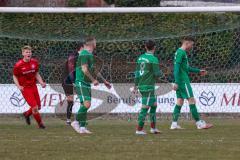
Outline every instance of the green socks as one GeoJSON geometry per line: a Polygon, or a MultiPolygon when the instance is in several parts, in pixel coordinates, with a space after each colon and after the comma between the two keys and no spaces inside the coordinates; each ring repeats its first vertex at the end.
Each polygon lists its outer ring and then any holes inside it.
{"type": "Polygon", "coordinates": [[[192,115],[196,122],[200,120],[200,117],[195,104],[190,104],[189,107],[190,105],[190,110],[192,115]]]}
{"type": "Polygon", "coordinates": [[[150,118],[151,124],[151,128],[156,128],[156,111],[157,107],[155,106],[151,106],[150,111],[150,118]]]}
{"type": "Polygon", "coordinates": [[[180,115],[181,110],[182,106],[176,105],[174,109],[173,116],[172,114],[173,118],[173,122],[177,122],[180,115]]]}
{"type": "Polygon", "coordinates": [[[85,127],[86,126],[87,114],[88,108],[84,107],[86,106],[81,105],[79,111],[78,109],[77,117],[76,118],[80,125],[80,127],[85,127]]]}
{"type": "MultiPolygon", "coordinates": [[[[191,104],[189,105],[192,116],[193,117],[195,121],[199,121],[200,119],[200,117],[195,104],[191,104]]],[[[182,106],[176,105],[174,109],[173,116],[173,122],[177,122],[180,115],[181,109],[182,106]]]]}
{"type": "MultiPolygon", "coordinates": [[[[144,126],[145,121],[149,108],[142,108],[139,114],[138,121],[138,130],[142,130],[144,126]]],[[[155,106],[151,106],[150,110],[150,114],[151,128],[155,128],[156,124],[156,111],[157,107],[155,106]]]]}
{"type": "Polygon", "coordinates": [[[138,127],[143,128],[145,121],[147,113],[149,108],[142,108],[139,114],[138,121],[138,127]]]}

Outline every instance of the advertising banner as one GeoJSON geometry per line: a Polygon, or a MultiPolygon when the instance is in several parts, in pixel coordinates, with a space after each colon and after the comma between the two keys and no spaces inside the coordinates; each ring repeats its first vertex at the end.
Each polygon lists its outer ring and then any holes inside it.
{"type": "MultiPolygon", "coordinates": [[[[197,105],[199,112],[206,113],[240,113],[240,85],[233,83],[196,83],[191,85],[192,86],[197,105]]],[[[111,90],[108,90],[102,83],[98,86],[92,86],[92,106],[88,112],[116,113],[135,113],[139,111],[141,107],[141,95],[132,93],[133,84],[112,84],[113,86],[111,90]]],[[[2,84],[0,87],[0,113],[8,114],[11,113],[21,113],[28,109],[29,107],[27,103],[23,97],[21,93],[14,84],[2,84]]],[[[41,113],[55,113],[55,107],[58,107],[64,104],[65,95],[60,84],[50,84],[45,88],[41,88],[41,86],[38,86],[41,102],[41,113]]],[[[158,105],[157,112],[164,113],[170,113],[172,112],[176,102],[176,98],[175,91],[172,91],[172,84],[158,84],[156,88],[157,102],[158,105]]],[[[80,105],[79,99],[75,93],[74,98],[74,102],[73,112],[77,111],[80,105]]],[[[181,112],[189,112],[189,108],[186,100],[181,112]]]]}

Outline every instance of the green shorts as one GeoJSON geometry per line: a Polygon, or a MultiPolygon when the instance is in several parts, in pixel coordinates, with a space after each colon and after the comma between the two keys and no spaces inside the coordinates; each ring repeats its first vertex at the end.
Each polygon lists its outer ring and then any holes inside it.
{"type": "Polygon", "coordinates": [[[85,84],[87,83],[79,82],[75,82],[76,88],[76,92],[78,96],[78,99],[79,97],[81,103],[83,103],[85,101],[91,101],[91,85],[85,84]]]}
{"type": "Polygon", "coordinates": [[[148,106],[154,106],[154,105],[157,101],[156,100],[156,96],[154,90],[150,91],[140,91],[140,92],[142,96],[142,104],[148,106]]]}
{"type": "Polygon", "coordinates": [[[191,83],[181,83],[183,84],[178,84],[178,88],[176,92],[177,98],[188,99],[194,97],[191,85],[189,84],[191,83]]]}

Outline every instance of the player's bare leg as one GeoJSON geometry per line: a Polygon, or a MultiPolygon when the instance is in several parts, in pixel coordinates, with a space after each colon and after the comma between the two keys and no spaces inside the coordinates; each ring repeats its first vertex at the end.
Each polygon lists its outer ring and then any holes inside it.
{"type": "Polygon", "coordinates": [[[180,98],[178,98],[177,101],[177,103],[174,109],[172,116],[173,116],[173,120],[170,128],[171,130],[182,129],[184,129],[178,124],[178,120],[181,113],[181,109],[184,102],[184,99],[180,98]]]}
{"type": "Polygon", "coordinates": [[[74,98],[73,95],[69,95],[65,98],[67,98],[67,106],[68,104],[67,109],[67,117],[66,124],[69,125],[71,124],[71,118],[72,112],[72,108],[74,104],[73,99],[74,98]]]}
{"type": "Polygon", "coordinates": [[[195,119],[196,123],[197,129],[208,129],[213,127],[213,125],[209,123],[207,123],[203,120],[201,120],[195,104],[196,104],[195,99],[193,98],[189,98],[188,100],[191,113],[193,118],[195,119]]]}
{"type": "Polygon", "coordinates": [[[38,110],[38,106],[34,107],[32,107],[32,113],[34,118],[38,124],[38,126],[40,129],[44,129],[47,128],[43,125],[42,120],[40,114],[38,110]]]}

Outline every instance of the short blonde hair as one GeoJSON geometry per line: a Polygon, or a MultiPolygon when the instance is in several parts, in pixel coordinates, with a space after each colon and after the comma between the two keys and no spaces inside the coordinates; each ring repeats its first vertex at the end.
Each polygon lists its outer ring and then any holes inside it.
{"type": "Polygon", "coordinates": [[[91,36],[87,37],[86,37],[84,41],[84,44],[87,45],[92,45],[93,41],[97,40],[96,39],[95,37],[91,36]]]}
{"type": "Polygon", "coordinates": [[[26,45],[21,48],[22,51],[27,50],[28,50],[32,51],[32,47],[28,45],[26,45]]]}

